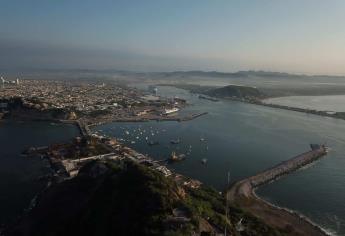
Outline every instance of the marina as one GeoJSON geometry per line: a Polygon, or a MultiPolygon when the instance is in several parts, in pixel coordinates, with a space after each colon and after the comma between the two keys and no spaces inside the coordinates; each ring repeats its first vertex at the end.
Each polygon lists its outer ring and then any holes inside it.
{"type": "Polygon", "coordinates": [[[175,94],[186,99],[193,105],[186,108],[186,112],[191,113],[202,111],[208,112],[208,115],[188,122],[152,122],[134,123],[128,122],[107,124],[91,128],[96,131],[101,129],[103,134],[120,139],[134,149],[150,156],[155,160],[165,160],[170,156],[172,151],[186,154],[187,158],[180,162],[168,164],[169,169],[198,180],[219,190],[223,190],[226,185],[225,177],[228,171],[231,171],[231,183],[235,182],[253,175],[278,163],[304,152],[310,143],[325,143],[332,148],[326,160],[322,159],[317,164],[305,170],[295,172],[280,180],[261,187],[256,191],[258,196],[276,205],[297,211],[308,217],[331,232],[337,232],[340,236],[345,230],[343,224],[345,216],[341,209],[345,206],[338,196],[345,196],[345,190],[340,183],[345,181],[342,170],[345,163],[342,153],[345,153],[343,134],[345,130],[343,121],[289,111],[231,101],[222,100],[216,103],[201,99],[194,95],[179,89],[164,87],[157,90],[166,94],[175,94]],[[146,134],[134,144],[129,143],[139,129],[146,134]],[[159,140],[160,144],[149,147],[145,139],[146,135],[151,140],[159,140]],[[181,138],[181,144],[171,145],[170,140],[181,138]],[[321,194],[323,198],[317,200],[311,196],[321,194]],[[124,130],[130,131],[130,135],[125,135],[124,130]],[[204,165],[202,158],[208,159],[204,165]],[[333,188],[330,182],[338,187],[333,188]],[[151,131],[155,135],[151,137],[151,131]]]}
{"type": "MultiPolygon", "coordinates": [[[[342,181],[341,168],[344,164],[344,160],[341,156],[345,140],[341,139],[344,131],[343,125],[330,119],[314,116],[310,117],[302,113],[298,113],[231,101],[220,101],[210,106],[211,101],[200,99],[194,95],[177,90],[173,90],[175,94],[180,92],[186,95],[186,99],[194,104],[181,111],[181,115],[205,113],[209,114],[187,122],[168,121],[164,122],[149,121],[141,122],[116,122],[98,125],[92,125],[89,130],[85,127],[85,123],[79,122],[79,131],[87,136],[91,133],[106,137],[114,137],[120,142],[141,154],[137,157],[149,165],[161,163],[157,167],[162,173],[169,176],[173,173],[178,173],[191,179],[196,179],[221,191],[225,188],[226,184],[224,180],[227,172],[231,170],[231,181],[235,182],[253,175],[305,150],[306,146],[310,143],[325,143],[333,148],[326,163],[323,159],[316,165],[301,172],[295,172],[288,177],[261,187],[256,191],[259,197],[279,206],[298,211],[323,227],[328,226],[327,230],[339,233],[343,232],[342,221],[344,217],[339,207],[344,203],[338,201],[338,195],[345,194],[342,188],[330,189],[329,181],[336,183],[342,181]],[[320,194],[320,190],[325,197],[321,199],[322,205],[318,202],[313,202],[313,198],[307,197],[311,194],[320,194]],[[168,162],[174,151],[177,156],[183,154],[183,160],[168,162]],[[317,180],[318,184],[309,185],[306,189],[304,183],[311,178],[317,180]],[[147,156],[153,159],[150,161],[144,161],[147,156]],[[286,188],[295,190],[287,193],[286,188]],[[309,201],[308,206],[301,203],[309,201]],[[180,141],[173,144],[171,140],[180,141]],[[334,199],[331,203],[326,199],[334,199]],[[329,177],[330,169],[333,174],[329,177]],[[320,213],[315,212],[316,208],[320,213]]],[[[65,124],[55,124],[50,127],[58,127],[65,124]]],[[[94,156],[95,159],[104,157],[94,156]]],[[[67,167],[71,163],[65,163],[67,167]]],[[[192,187],[197,183],[191,183],[192,187]]]]}

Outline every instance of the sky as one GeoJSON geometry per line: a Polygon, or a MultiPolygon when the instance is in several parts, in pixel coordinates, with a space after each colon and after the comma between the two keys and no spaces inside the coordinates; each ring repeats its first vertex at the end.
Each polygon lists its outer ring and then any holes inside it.
{"type": "Polygon", "coordinates": [[[279,71],[294,73],[345,75],[345,0],[339,0],[127,0],[58,0],[0,0],[0,69],[46,68],[111,69],[139,71],[211,70],[229,72],[241,70],[256,70],[279,71]]]}

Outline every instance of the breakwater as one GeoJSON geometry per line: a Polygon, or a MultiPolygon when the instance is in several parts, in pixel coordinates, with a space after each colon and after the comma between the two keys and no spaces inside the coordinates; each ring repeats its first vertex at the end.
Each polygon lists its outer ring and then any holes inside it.
{"type": "Polygon", "coordinates": [[[309,164],[323,156],[326,155],[327,151],[325,146],[321,145],[320,147],[314,150],[309,151],[299,155],[289,160],[283,162],[269,169],[249,178],[250,184],[252,188],[255,188],[272,181],[282,176],[290,173],[309,164]]]}
{"type": "Polygon", "coordinates": [[[227,190],[227,199],[234,204],[237,205],[261,219],[273,227],[289,232],[292,235],[318,235],[323,236],[328,234],[324,230],[305,217],[289,210],[275,206],[257,197],[254,191],[258,187],[268,183],[274,181],[283,176],[293,172],[312,163],[327,154],[327,150],[325,146],[321,145],[319,147],[307,152],[301,154],[257,174],[235,183],[227,190]]]}

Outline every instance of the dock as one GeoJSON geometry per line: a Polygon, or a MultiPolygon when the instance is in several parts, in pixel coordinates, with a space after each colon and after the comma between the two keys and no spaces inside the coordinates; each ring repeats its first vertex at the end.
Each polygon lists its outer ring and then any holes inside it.
{"type": "Polygon", "coordinates": [[[76,123],[77,127],[79,128],[80,132],[83,137],[87,137],[91,136],[92,133],[88,126],[85,122],[81,120],[77,120],[76,123]]]}

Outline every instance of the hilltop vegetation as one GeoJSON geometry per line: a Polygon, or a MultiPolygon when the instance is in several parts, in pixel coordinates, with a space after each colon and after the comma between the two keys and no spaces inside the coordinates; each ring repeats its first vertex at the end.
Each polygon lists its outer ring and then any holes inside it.
{"type": "Polygon", "coordinates": [[[248,86],[230,85],[223,87],[219,87],[203,86],[191,84],[159,84],[161,85],[172,86],[190,91],[190,92],[195,93],[207,95],[212,97],[223,98],[249,99],[261,99],[266,97],[266,95],[258,89],[253,87],[248,86]]]}
{"type": "Polygon", "coordinates": [[[265,95],[257,89],[253,87],[243,86],[231,85],[220,88],[212,89],[211,89],[206,92],[207,95],[220,98],[261,98],[265,97],[265,95]]]}
{"type": "Polygon", "coordinates": [[[40,196],[37,206],[14,227],[7,231],[6,235],[49,235],[53,236],[66,235],[214,235],[223,231],[226,224],[230,235],[239,235],[235,228],[235,224],[240,218],[244,218],[245,229],[240,235],[280,235],[280,233],[261,222],[256,218],[235,207],[230,207],[230,220],[226,220],[225,213],[225,204],[223,196],[211,188],[203,187],[196,189],[188,189],[177,185],[172,179],[164,177],[163,175],[144,166],[129,162],[92,162],[83,167],[77,177],[53,186],[40,196]]]}

